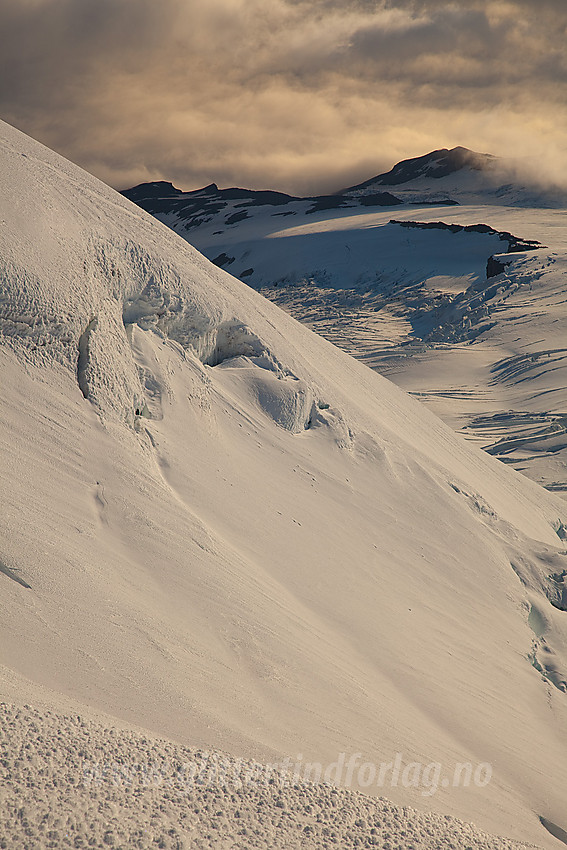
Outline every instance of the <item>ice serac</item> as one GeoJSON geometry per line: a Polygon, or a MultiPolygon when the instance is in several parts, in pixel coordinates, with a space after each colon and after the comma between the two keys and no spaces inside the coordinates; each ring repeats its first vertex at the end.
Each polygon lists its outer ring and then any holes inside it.
{"type": "Polygon", "coordinates": [[[366,762],[440,762],[449,777],[457,762],[490,763],[494,776],[487,786],[454,787],[450,780],[432,797],[406,782],[367,791],[472,821],[491,832],[554,846],[543,821],[565,830],[564,789],[567,785],[567,615],[560,605],[565,578],[565,503],[463,441],[401,390],[313,333],[209,261],[160,223],[92,177],[6,125],[1,125],[1,431],[0,596],[4,692],[64,710],[69,700],[184,743],[262,759],[291,756],[332,764],[340,753],[360,753],[366,762]]]}

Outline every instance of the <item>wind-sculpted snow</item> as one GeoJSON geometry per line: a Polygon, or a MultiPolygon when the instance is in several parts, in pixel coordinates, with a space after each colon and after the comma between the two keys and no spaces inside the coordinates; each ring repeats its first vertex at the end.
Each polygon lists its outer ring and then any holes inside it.
{"type": "Polygon", "coordinates": [[[445,816],[422,813],[327,785],[295,779],[292,771],[268,774],[262,765],[249,760],[240,762],[224,754],[181,747],[143,734],[107,728],[79,716],[59,715],[23,706],[0,704],[2,757],[0,761],[0,847],[24,850],[41,847],[101,849],[112,847],[182,850],[228,847],[249,848],[342,848],[371,847],[425,850],[449,846],[455,850],[518,850],[529,846],[486,835],[475,827],[445,816]]]}
{"type": "MultiPolygon", "coordinates": [[[[184,744],[269,763],[300,753],[311,762],[332,765],[341,753],[369,764],[392,763],[398,753],[409,765],[489,765],[489,783],[446,784],[427,797],[411,782],[365,787],[368,794],[469,821],[490,832],[551,847],[554,840],[539,819],[565,830],[564,789],[567,785],[565,662],[567,613],[563,610],[566,512],[563,501],[463,441],[423,406],[210,262],[164,226],[101,183],[7,126],[1,125],[1,296],[0,515],[2,694],[62,711],[70,700],[78,713],[105,714],[184,744]],[[532,609],[546,627],[534,634],[532,609]]],[[[487,257],[503,245],[495,234],[438,232],[456,248],[441,271],[432,264],[425,285],[407,262],[402,284],[430,309],[428,290],[481,294],[487,257]]],[[[392,226],[382,228],[391,242],[390,263],[408,238],[433,261],[438,251],[427,232],[392,226]]],[[[338,238],[315,212],[307,225],[331,251],[352,252],[361,246],[356,228],[338,238]]],[[[308,242],[279,224],[270,241],[281,247],[282,271],[304,258],[308,242]]],[[[239,274],[268,260],[260,244],[257,259],[221,245],[239,274]]],[[[91,815],[90,798],[79,797],[78,824],[91,815]]],[[[515,274],[535,255],[515,255],[515,274]]],[[[502,225],[498,229],[532,238],[525,230],[502,225]]],[[[384,274],[384,284],[396,290],[397,279],[384,274]]],[[[335,838],[346,832],[335,814],[335,838]]]]}
{"type": "MultiPolygon", "coordinates": [[[[523,356],[516,345],[530,325],[536,341],[557,333],[557,290],[565,291],[564,277],[557,275],[557,248],[564,254],[566,245],[564,220],[567,198],[563,189],[523,184],[520,174],[495,157],[461,148],[444,149],[398,163],[392,170],[332,196],[309,200],[278,196],[285,210],[273,213],[271,194],[219,189],[214,185],[194,193],[181,193],[169,184],[144,184],[125,193],[205,252],[211,260],[247,282],[327,338],[416,394],[463,434],[555,492],[567,492],[567,471],[561,421],[567,399],[560,391],[567,383],[550,363],[545,370],[556,385],[550,410],[543,394],[530,399],[528,388],[514,395],[496,390],[489,373],[498,366],[493,360],[480,377],[475,363],[495,348],[496,360],[523,356]],[[525,274],[517,275],[518,264],[502,254],[540,249],[551,246],[546,256],[544,284],[550,297],[506,325],[515,290],[530,283],[525,274]],[[391,234],[385,214],[368,215],[359,207],[388,202],[404,213],[400,226],[432,231],[428,240],[400,239],[391,234]],[[455,360],[464,363],[466,358],[431,352],[474,342],[485,349],[471,352],[471,366],[451,382],[455,360]],[[481,242],[438,239],[435,230],[499,237],[500,245],[487,238],[478,257],[481,242]],[[211,194],[223,199],[222,206],[210,206],[211,194]],[[511,428],[502,435],[502,424],[507,421],[511,428]],[[395,189],[394,197],[382,191],[388,187],[395,189]],[[444,221],[434,221],[433,215],[443,215],[444,221]],[[190,221],[184,210],[194,210],[190,221]],[[516,338],[506,332],[516,327],[516,338]],[[514,427],[522,418],[525,428],[514,427]]],[[[530,338],[524,339],[530,356],[539,356],[530,338]]]]}
{"type": "Polygon", "coordinates": [[[533,210],[524,206],[502,207],[503,195],[491,196],[476,170],[472,176],[466,168],[442,178],[422,177],[423,189],[452,178],[476,187],[475,205],[416,209],[402,204],[403,218],[392,219],[390,214],[343,209],[308,216],[298,207],[290,219],[275,218],[256,209],[252,218],[222,231],[213,220],[197,233],[185,233],[173,216],[162,216],[167,224],[195,243],[213,261],[264,294],[320,334],[415,394],[461,433],[555,492],[567,492],[566,451],[562,440],[567,382],[561,362],[547,357],[545,340],[555,340],[553,348],[562,348],[561,328],[565,320],[565,212],[560,208],[546,210],[543,195],[533,210]],[[526,360],[541,365],[514,385],[499,380],[500,363],[526,360]]]}

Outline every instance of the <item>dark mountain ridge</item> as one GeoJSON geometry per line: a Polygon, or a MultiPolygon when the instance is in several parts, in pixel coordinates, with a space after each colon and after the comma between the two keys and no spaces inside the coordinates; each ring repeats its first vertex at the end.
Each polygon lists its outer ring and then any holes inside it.
{"type": "Polygon", "coordinates": [[[342,190],[347,193],[374,185],[395,186],[414,181],[422,177],[440,179],[465,168],[481,171],[486,169],[495,162],[496,158],[490,154],[478,153],[461,146],[450,149],[442,149],[436,150],[422,156],[401,161],[389,171],[374,177],[355,186],[342,190]]]}
{"type": "MultiPolygon", "coordinates": [[[[185,192],[165,181],[155,181],[141,184],[122,191],[123,195],[152,214],[174,214],[185,222],[187,229],[199,226],[224,210],[232,203],[230,214],[224,223],[229,225],[237,223],[248,217],[247,208],[262,206],[294,206],[289,212],[272,213],[276,215],[295,214],[298,210],[295,205],[302,205],[301,211],[307,214],[328,210],[358,207],[379,207],[398,206],[405,201],[388,191],[376,191],[376,186],[400,186],[424,176],[440,178],[463,169],[483,170],[495,159],[491,155],[473,152],[462,146],[450,150],[444,149],[433,151],[423,156],[402,161],[393,167],[390,171],[334,194],[317,196],[299,197],[271,190],[252,190],[235,187],[220,189],[215,182],[201,189],[185,192]]],[[[448,197],[435,198],[435,205],[457,205],[457,201],[448,197]]],[[[434,203],[425,199],[419,203],[434,203]]]]}

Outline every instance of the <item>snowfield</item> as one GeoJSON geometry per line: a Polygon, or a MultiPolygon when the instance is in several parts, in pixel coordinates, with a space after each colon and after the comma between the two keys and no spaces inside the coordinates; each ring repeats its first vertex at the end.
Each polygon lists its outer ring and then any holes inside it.
{"type": "MultiPolygon", "coordinates": [[[[410,782],[363,788],[370,795],[434,815],[405,814],[388,829],[391,846],[407,846],[408,823],[417,823],[414,846],[508,846],[456,825],[445,816],[471,822],[485,832],[552,848],[565,829],[567,686],[566,509],[564,501],[466,442],[414,399],[214,265],[163,225],[91,176],[2,123],[0,419],[2,699],[11,705],[0,772],[7,815],[1,838],[23,842],[20,821],[27,818],[33,847],[43,816],[61,802],[81,838],[92,817],[98,847],[104,844],[103,820],[117,819],[111,830],[124,842],[135,827],[131,796],[106,789],[97,807],[86,790],[69,791],[70,735],[84,736],[65,717],[115,718],[116,729],[144,729],[146,749],[165,746],[155,738],[262,762],[300,757],[329,766],[341,752],[371,764],[389,762],[400,752],[405,764],[490,764],[491,782],[462,787],[447,783],[428,796],[410,782]],[[26,784],[26,814],[14,814],[20,783],[26,784]],[[25,738],[34,757],[10,761],[25,738]],[[54,781],[45,778],[46,749],[53,752],[54,781]]],[[[309,788],[309,802],[343,841],[354,813],[362,812],[354,837],[372,844],[369,823],[386,805],[343,791],[344,808],[331,818],[328,786],[309,788]]],[[[235,812],[221,792],[226,844],[210,843],[210,816],[199,816],[187,846],[235,846],[235,812]]],[[[254,846],[298,846],[296,830],[265,832],[248,800],[245,828],[257,829],[254,846]]],[[[137,820],[142,831],[155,801],[160,830],[175,829],[185,803],[160,801],[161,790],[137,820]]],[[[110,760],[133,758],[107,726],[91,733],[110,760]]],[[[328,834],[317,831],[302,846],[332,846],[328,834]]],[[[299,806],[295,790],[284,806],[299,806]]]]}
{"type": "Polygon", "coordinates": [[[158,217],[219,265],[260,291],[317,332],[412,393],[461,434],[554,492],[567,493],[567,367],[565,339],[566,308],[567,193],[557,188],[523,185],[495,158],[458,148],[399,163],[392,171],[334,196],[302,200],[274,193],[212,187],[186,194],[165,183],[143,184],[124,193],[158,217]]]}

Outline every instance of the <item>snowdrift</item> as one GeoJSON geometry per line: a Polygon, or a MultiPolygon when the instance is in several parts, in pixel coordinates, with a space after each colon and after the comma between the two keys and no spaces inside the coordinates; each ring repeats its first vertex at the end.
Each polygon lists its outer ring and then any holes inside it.
{"type": "Polygon", "coordinates": [[[6,125],[1,125],[1,444],[0,485],[2,650],[5,695],[65,709],[66,699],[184,743],[257,759],[291,756],[331,764],[339,753],[360,753],[364,762],[385,763],[401,752],[405,763],[490,763],[493,775],[486,787],[441,786],[433,797],[403,785],[364,789],[408,804],[473,821],[483,829],[517,839],[554,843],[539,818],[565,829],[567,670],[565,503],[466,443],[403,392],[298,323],[242,283],[213,265],[172,232],[108,187],[6,125]]]}

